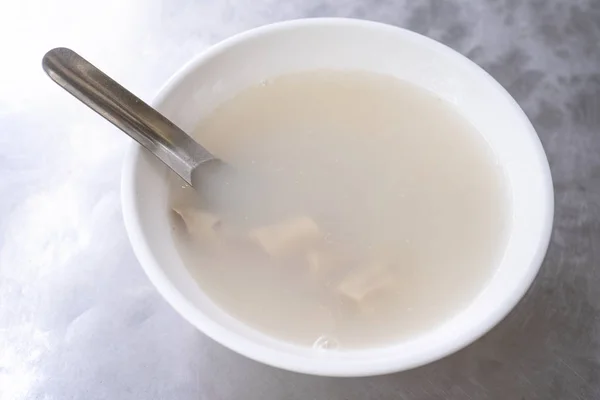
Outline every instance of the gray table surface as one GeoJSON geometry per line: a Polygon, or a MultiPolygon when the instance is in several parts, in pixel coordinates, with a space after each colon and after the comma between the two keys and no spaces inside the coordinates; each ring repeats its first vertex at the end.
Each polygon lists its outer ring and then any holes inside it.
{"type": "Polygon", "coordinates": [[[0,42],[3,55],[0,65],[0,400],[41,399],[260,399],[600,399],[600,246],[600,172],[600,0],[487,0],[483,1],[303,0],[106,0],[102,2],[25,0],[0,4],[0,42]],[[551,247],[533,287],[511,315],[481,340],[442,361],[408,372],[372,378],[344,379],[311,377],[273,369],[241,357],[206,338],[171,309],[149,283],[132,252],[123,225],[119,201],[120,166],[130,140],[53,85],[42,73],[39,61],[46,50],[59,45],[73,47],[146,100],[151,98],[160,86],[182,63],[212,44],[235,33],[273,21],[310,16],[350,16],[376,20],[406,27],[444,42],[484,67],[512,93],[533,121],[549,157],[556,189],[556,217],[551,247]]]}

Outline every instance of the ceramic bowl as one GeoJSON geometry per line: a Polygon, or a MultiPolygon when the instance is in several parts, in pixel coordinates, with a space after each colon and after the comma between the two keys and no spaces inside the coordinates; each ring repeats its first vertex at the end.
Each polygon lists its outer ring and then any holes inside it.
{"type": "Polygon", "coordinates": [[[152,104],[183,129],[189,131],[218,104],[246,87],[285,73],[316,69],[362,70],[391,75],[418,85],[436,94],[450,103],[472,123],[494,150],[506,173],[512,199],[512,226],[506,250],[497,270],[486,286],[464,309],[432,329],[391,346],[353,351],[320,351],[281,341],[256,330],[233,318],[211,301],[190,276],[175,248],[168,219],[168,180],[170,171],[138,145],[134,145],[125,162],[122,181],[122,200],[125,223],[136,256],[152,282],[165,299],[188,321],[217,342],[249,358],[280,368],[310,374],[332,376],[367,376],[404,370],[437,360],[473,342],[504,318],[524,295],[539,270],[549,242],[553,216],[553,188],[547,159],[534,128],[519,106],[503,87],[481,68],[455,51],[431,39],[410,31],[378,23],[345,19],[305,19],[273,24],[239,34],[212,47],[181,68],[164,86],[152,104]]]}

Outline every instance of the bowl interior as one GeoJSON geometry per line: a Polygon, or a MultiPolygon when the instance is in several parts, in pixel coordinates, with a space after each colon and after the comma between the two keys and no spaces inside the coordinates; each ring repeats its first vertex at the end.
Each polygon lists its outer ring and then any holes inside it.
{"type": "Polygon", "coordinates": [[[185,130],[191,131],[202,117],[220,103],[243,88],[285,73],[315,69],[365,70],[394,76],[414,83],[438,95],[455,106],[479,131],[490,144],[506,171],[512,198],[512,226],[506,251],[497,271],[485,288],[472,303],[454,317],[433,330],[393,346],[368,350],[340,352],[320,352],[276,340],[250,328],[231,317],[214,305],[192,280],[174,247],[168,222],[168,170],[139,146],[135,145],[126,162],[123,179],[123,205],[126,225],[136,254],[151,280],[166,299],[188,320],[214,339],[246,356],[275,366],[306,373],[343,376],[371,375],[411,368],[442,357],[466,345],[483,334],[507,314],[525,292],[536,274],[547,247],[552,220],[553,202],[551,178],[546,158],[535,131],[521,109],[502,87],[479,67],[445,46],[412,32],[380,24],[353,20],[318,19],[295,21],[268,26],[239,35],[212,48],[184,67],[163,89],[154,105],[185,130]]]}

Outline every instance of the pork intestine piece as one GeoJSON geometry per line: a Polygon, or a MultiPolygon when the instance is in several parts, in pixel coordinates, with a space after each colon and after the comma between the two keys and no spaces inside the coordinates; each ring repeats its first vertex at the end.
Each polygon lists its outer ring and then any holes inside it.
{"type": "Polygon", "coordinates": [[[356,269],[350,273],[342,280],[338,286],[338,292],[344,296],[358,303],[362,302],[371,295],[391,288],[395,279],[394,279],[389,268],[386,264],[374,262],[364,267],[356,269]]]}
{"type": "Polygon", "coordinates": [[[322,239],[322,235],[320,229],[313,219],[305,216],[301,216],[288,219],[278,223],[258,228],[252,230],[249,235],[252,241],[259,245],[269,256],[279,258],[294,255],[309,249],[322,239]]]}
{"type": "Polygon", "coordinates": [[[187,233],[195,240],[202,241],[213,242],[218,239],[217,231],[221,223],[221,218],[214,214],[194,208],[174,208],[173,211],[179,215],[183,221],[185,225],[187,233]]]}

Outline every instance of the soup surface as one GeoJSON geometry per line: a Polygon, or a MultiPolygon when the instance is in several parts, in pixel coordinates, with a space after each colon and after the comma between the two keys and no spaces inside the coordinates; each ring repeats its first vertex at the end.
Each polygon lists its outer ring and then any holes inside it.
{"type": "Polygon", "coordinates": [[[246,89],[223,103],[200,123],[193,136],[230,167],[219,172],[218,179],[207,180],[199,194],[172,178],[173,237],[183,261],[199,285],[223,310],[252,327],[280,339],[321,349],[351,349],[381,346],[400,341],[444,322],[471,302],[493,274],[504,252],[509,226],[510,198],[501,166],[480,134],[450,105],[426,90],[394,78],[363,72],[310,71],[282,76],[246,89]]]}

